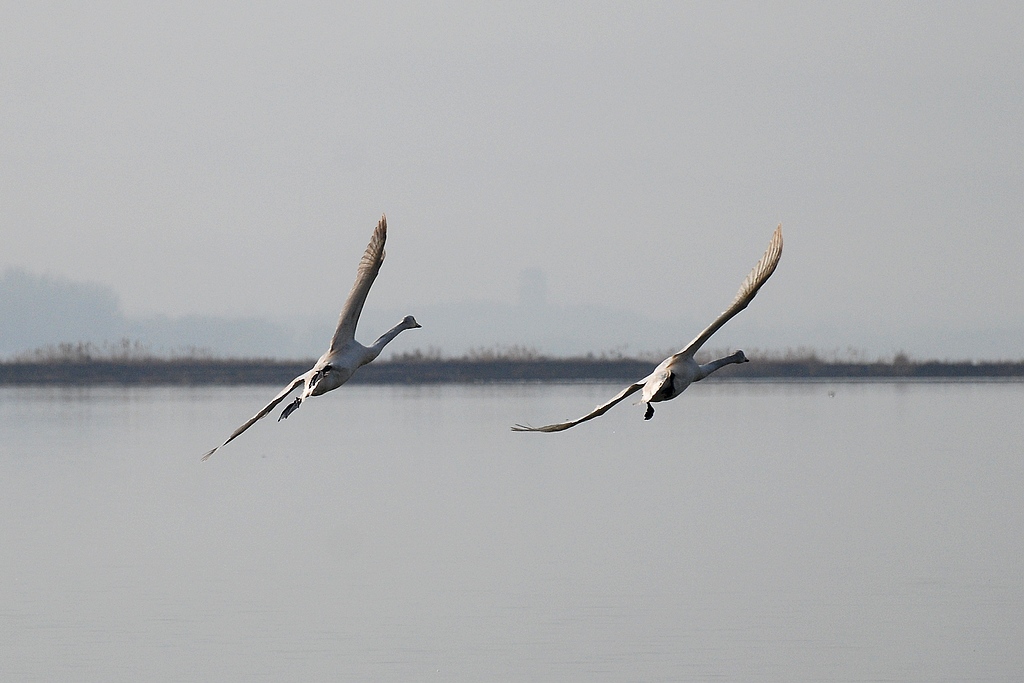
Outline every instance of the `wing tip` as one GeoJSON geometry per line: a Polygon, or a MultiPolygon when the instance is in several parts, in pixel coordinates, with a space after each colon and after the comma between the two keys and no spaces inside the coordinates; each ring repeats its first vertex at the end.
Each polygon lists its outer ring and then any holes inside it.
{"type": "Polygon", "coordinates": [[[536,427],[520,424],[515,425],[510,429],[515,432],[546,433],[552,433],[562,431],[574,425],[565,423],[557,423],[540,427],[536,427]]]}
{"type": "Polygon", "coordinates": [[[387,226],[386,215],[382,214],[381,218],[375,230],[367,247],[367,254],[371,253],[375,250],[379,252],[378,261],[382,263],[385,256],[385,250],[384,248],[387,236],[387,226]]]}

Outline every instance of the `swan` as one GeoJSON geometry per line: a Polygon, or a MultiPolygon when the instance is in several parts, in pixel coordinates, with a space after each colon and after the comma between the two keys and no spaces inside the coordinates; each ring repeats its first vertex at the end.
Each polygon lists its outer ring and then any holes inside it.
{"type": "Polygon", "coordinates": [[[701,380],[725,365],[749,362],[743,352],[739,351],[727,356],[702,365],[694,361],[694,355],[709,338],[729,320],[747,306],[774,271],[780,259],[783,245],[781,223],[775,230],[765,253],[744,281],[731,305],[683,349],[662,361],[650,375],[628,386],[606,403],[598,406],[591,412],[577,419],[539,427],[517,424],[512,427],[512,431],[547,432],[562,431],[602,415],[615,405],[636,392],[643,390],[639,403],[646,404],[645,420],[651,419],[655,413],[652,403],[673,399],[682,393],[690,384],[701,380]]]}
{"type": "Polygon", "coordinates": [[[284,419],[298,409],[304,400],[312,396],[319,396],[340,386],[350,379],[358,368],[371,362],[380,354],[384,347],[402,331],[421,327],[412,315],[408,316],[382,335],[369,347],[361,344],[353,338],[364,302],[385,258],[385,245],[387,229],[386,216],[382,216],[358,265],[356,279],[340,313],[339,320],[328,351],[321,356],[310,370],[296,378],[259,412],[235,430],[223,444],[212,449],[202,457],[203,461],[209,459],[217,450],[233,440],[268,413],[296,388],[304,384],[302,392],[284,410],[278,420],[284,419]]]}

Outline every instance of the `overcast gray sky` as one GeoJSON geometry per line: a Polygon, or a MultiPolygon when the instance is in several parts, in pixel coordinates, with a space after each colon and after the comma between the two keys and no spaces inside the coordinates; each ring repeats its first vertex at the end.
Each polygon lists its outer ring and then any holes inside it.
{"type": "Polygon", "coordinates": [[[246,2],[207,3],[2,3],[0,16],[0,267],[109,285],[130,315],[335,316],[380,212],[389,218],[388,257],[366,309],[404,311],[467,300],[515,303],[522,270],[543,270],[551,304],[608,306],[652,318],[709,320],[728,303],[781,221],[787,242],[779,269],[751,307],[726,330],[750,325],[778,343],[844,346],[844,335],[914,350],[922,338],[948,331],[1020,333],[1024,324],[1024,3],[421,3],[246,2]]]}

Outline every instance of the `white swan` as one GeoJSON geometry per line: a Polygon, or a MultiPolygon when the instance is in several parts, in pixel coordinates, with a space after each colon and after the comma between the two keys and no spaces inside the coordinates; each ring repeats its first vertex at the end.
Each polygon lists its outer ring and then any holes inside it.
{"type": "Polygon", "coordinates": [[[355,340],[354,334],[364,302],[385,258],[386,217],[382,216],[360,261],[355,282],[345,302],[339,317],[339,321],[328,351],[320,357],[311,370],[297,377],[287,386],[264,408],[234,431],[224,443],[209,451],[202,457],[204,461],[211,457],[217,450],[231,441],[268,413],[299,385],[305,384],[303,391],[282,413],[278,420],[286,418],[299,407],[304,400],[311,396],[318,396],[334,389],[347,382],[358,368],[373,361],[388,343],[404,330],[421,327],[412,316],[406,316],[401,322],[381,336],[375,343],[367,348],[355,340]]]}
{"type": "Polygon", "coordinates": [[[669,400],[679,395],[692,383],[703,379],[727,364],[749,362],[742,351],[703,365],[698,364],[694,359],[694,355],[709,338],[730,319],[747,306],[774,271],[780,259],[783,244],[781,224],[775,230],[765,254],[743,282],[732,304],[683,349],[662,361],[650,375],[628,386],[613,398],[579,419],[538,427],[534,427],[518,424],[512,427],[512,431],[554,432],[561,431],[604,414],[612,407],[637,391],[643,390],[640,402],[646,404],[645,420],[651,419],[655,411],[651,403],[669,400]]]}

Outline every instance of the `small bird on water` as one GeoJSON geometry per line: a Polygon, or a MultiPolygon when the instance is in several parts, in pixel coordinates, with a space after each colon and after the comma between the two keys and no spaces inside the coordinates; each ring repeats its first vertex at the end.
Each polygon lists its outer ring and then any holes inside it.
{"type": "Polygon", "coordinates": [[[729,320],[747,306],[774,271],[780,259],[783,245],[781,223],[774,232],[765,254],[743,282],[732,304],[683,349],[662,361],[650,375],[628,386],[606,403],[598,406],[591,412],[577,419],[539,427],[517,424],[512,427],[512,431],[547,432],[562,431],[604,414],[612,407],[634,393],[643,390],[640,402],[646,404],[645,420],[651,419],[655,413],[652,403],[669,400],[681,394],[690,384],[701,380],[725,365],[748,362],[742,350],[701,366],[694,359],[694,355],[709,338],[729,320]]]}
{"type": "Polygon", "coordinates": [[[302,392],[284,410],[278,420],[286,418],[299,408],[303,401],[312,396],[319,396],[340,386],[350,379],[358,368],[373,361],[388,343],[404,330],[422,327],[413,316],[407,316],[368,347],[357,342],[354,337],[357,323],[365,300],[385,258],[385,245],[387,229],[386,216],[382,216],[358,265],[356,279],[339,315],[339,321],[328,351],[322,355],[310,370],[297,377],[260,411],[234,431],[223,444],[212,449],[202,457],[204,461],[211,457],[217,450],[230,442],[271,411],[298,386],[304,385],[302,392]]]}

